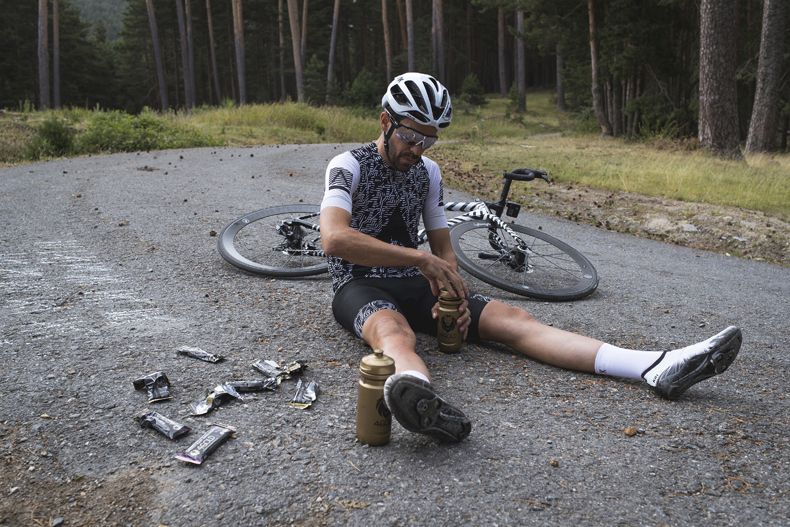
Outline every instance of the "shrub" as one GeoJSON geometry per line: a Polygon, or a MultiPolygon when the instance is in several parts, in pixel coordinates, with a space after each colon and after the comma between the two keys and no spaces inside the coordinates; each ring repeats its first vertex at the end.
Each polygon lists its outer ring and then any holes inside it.
{"type": "Polygon", "coordinates": [[[117,111],[110,112],[97,112],[92,116],[84,133],[77,140],[78,150],[83,153],[106,152],[117,152],[207,146],[211,144],[210,138],[190,128],[177,126],[149,111],[136,116],[117,111]]]}
{"type": "Polygon", "coordinates": [[[49,115],[36,130],[34,137],[28,147],[27,157],[31,159],[38,159],[42,157],[57,157],[66,155],[72,152],[74,140],[74,132],[65,121],[53,115],[49,115]]]}
{"type": "Polygon", "coordinates": [[[350,104],[362,107],[370,107],[378,105],[381,99],[381,95],[384,91],[371,72],[363,68],[352,83],[347,93],[347,99],[350,104]]]}
{"type": "Polygon", "coordinates": [[[481,106],[485,105],[487,101],[484,95],[484,90],[478,78],[474,73],[471,73],[465,77],[462,84],[460,97],[461,101],[471,106],[481,106]]]}

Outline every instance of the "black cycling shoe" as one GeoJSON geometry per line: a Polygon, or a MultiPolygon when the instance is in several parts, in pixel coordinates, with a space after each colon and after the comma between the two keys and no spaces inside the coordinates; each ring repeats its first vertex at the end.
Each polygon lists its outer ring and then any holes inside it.
{"type": "Polygon", "coordinates": [[[742,341],[741,329],[731,326],[706,341],[707,345],[703,349],[695,351],[676,350],[672,352],[664,352],[656,362],[643,372],[642,377],[663,397],[674,400],[681,396],[689,387],[701,381],[723,372],[731,365],[739,352],[742,341]]]}
{"type": "Polygon", "coordinates": [[[407,375],[396,379],[392,382],[387,399],[390,410],[397,421],[405,428],[410,431],[428,435],[442,442],[459,442],[468,436],[471,430],[471,423],[463,412],[446,402],[436,394],[431,384],[420,379],[407,375]]]}

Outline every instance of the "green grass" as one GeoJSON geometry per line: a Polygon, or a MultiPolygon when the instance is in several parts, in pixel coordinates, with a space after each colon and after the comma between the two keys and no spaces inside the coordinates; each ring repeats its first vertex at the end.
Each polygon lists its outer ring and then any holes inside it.
{"type": "MultiPolygon", "coordinates": [[[[555,109],[549,92],[529,92],[526,115],[514,115],[508,98],[492,97],[482,108],[467,108],[457,103],[453,125],[441,134],[441,141],[427,154],[442,162],[453,163],[463,171],[491,175],[481,180],[492,188],[498,185],[498,174],[505,170],[523,166],[547,169],[555,180],[564,183],[575,183],[613,191],[625,191],[689,201],[735,206],[790,218],[790,154],[750,156],[744,161],[721,160],[695,147],[693,141],[675,142],[658,140],[634,141],[600,137],[589,122],[579,122],[555,109]]],[[[52,120],[57,121],[74,133],[68,156],[87,153],[213,145],[239,146],[260,144],[362,142],[374,139],[378,133],[378,111],[284,103],[195,109],[192,113],[170,113],[159,115],[148,112],[132,117],[117,113],[78,109],[44,112],[0,113],[0,165],[18,163],[38,157],[46,158],[49,142],[40,140],[41,130],[53,129],[52,120]]]]}

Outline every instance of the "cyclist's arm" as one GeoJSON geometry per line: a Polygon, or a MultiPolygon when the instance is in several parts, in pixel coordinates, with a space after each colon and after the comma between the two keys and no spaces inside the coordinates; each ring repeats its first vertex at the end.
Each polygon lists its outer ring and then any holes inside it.
{"type": "Polygon", "coordinates": [[[458,294],[466,295],[466,286],[458,273],[453,259],[452,263],[437,255],[411,248],[390,244],[360,232],[350,226],[351,216],[349,212],[339,207],[328,206],[323,208],[320,219],[320,227],[322,247],[326,255],[338,257],[355,264],[372,267],[382,266],[391,267],[399,267],[416,266],[429,281],[433,292],[437,295],[440,288],[448,286],[458,294]]]}

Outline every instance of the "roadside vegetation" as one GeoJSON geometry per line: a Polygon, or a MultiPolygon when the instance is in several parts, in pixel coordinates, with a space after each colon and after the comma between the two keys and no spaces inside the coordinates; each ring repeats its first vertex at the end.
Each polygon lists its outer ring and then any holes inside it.
{"type": "MultiPolygon", "coordinates": [[[[790,217],[790,154],[749,156],[743,161],[722,160],[698,148],[695,142],[651,136],[638,141],[600,137],[594,122],[556,111],[549,92],[530,93],[526,114],[515,114],[511,99],[491,96],[486,104],[473,106],[459,101],[453,125],[428,155],[446,163],[453,163],[457,169],[447,174],[450,183],[482,197],[492,197],[499,186],[498,174],[504,170],[525,166],[547,169],[555,181],[616,192],[621,191],[680,200],[730,206],[765,212],[785,219],[790,217]]],[[[0,164],[7,165],[56,157],[102,153],[210,146],[237,146],[296,143],[361,143],[377,136],[377,112],[328,106],[317,107],[296,103],[258,104],[238,107],[230,103],[220,107],[197,108],[190,113],[157,114],[146,110],[136,116],[116,111],[93,111],[81,109],[40,112],[8,112],[0,114],[0,164]]]]}

